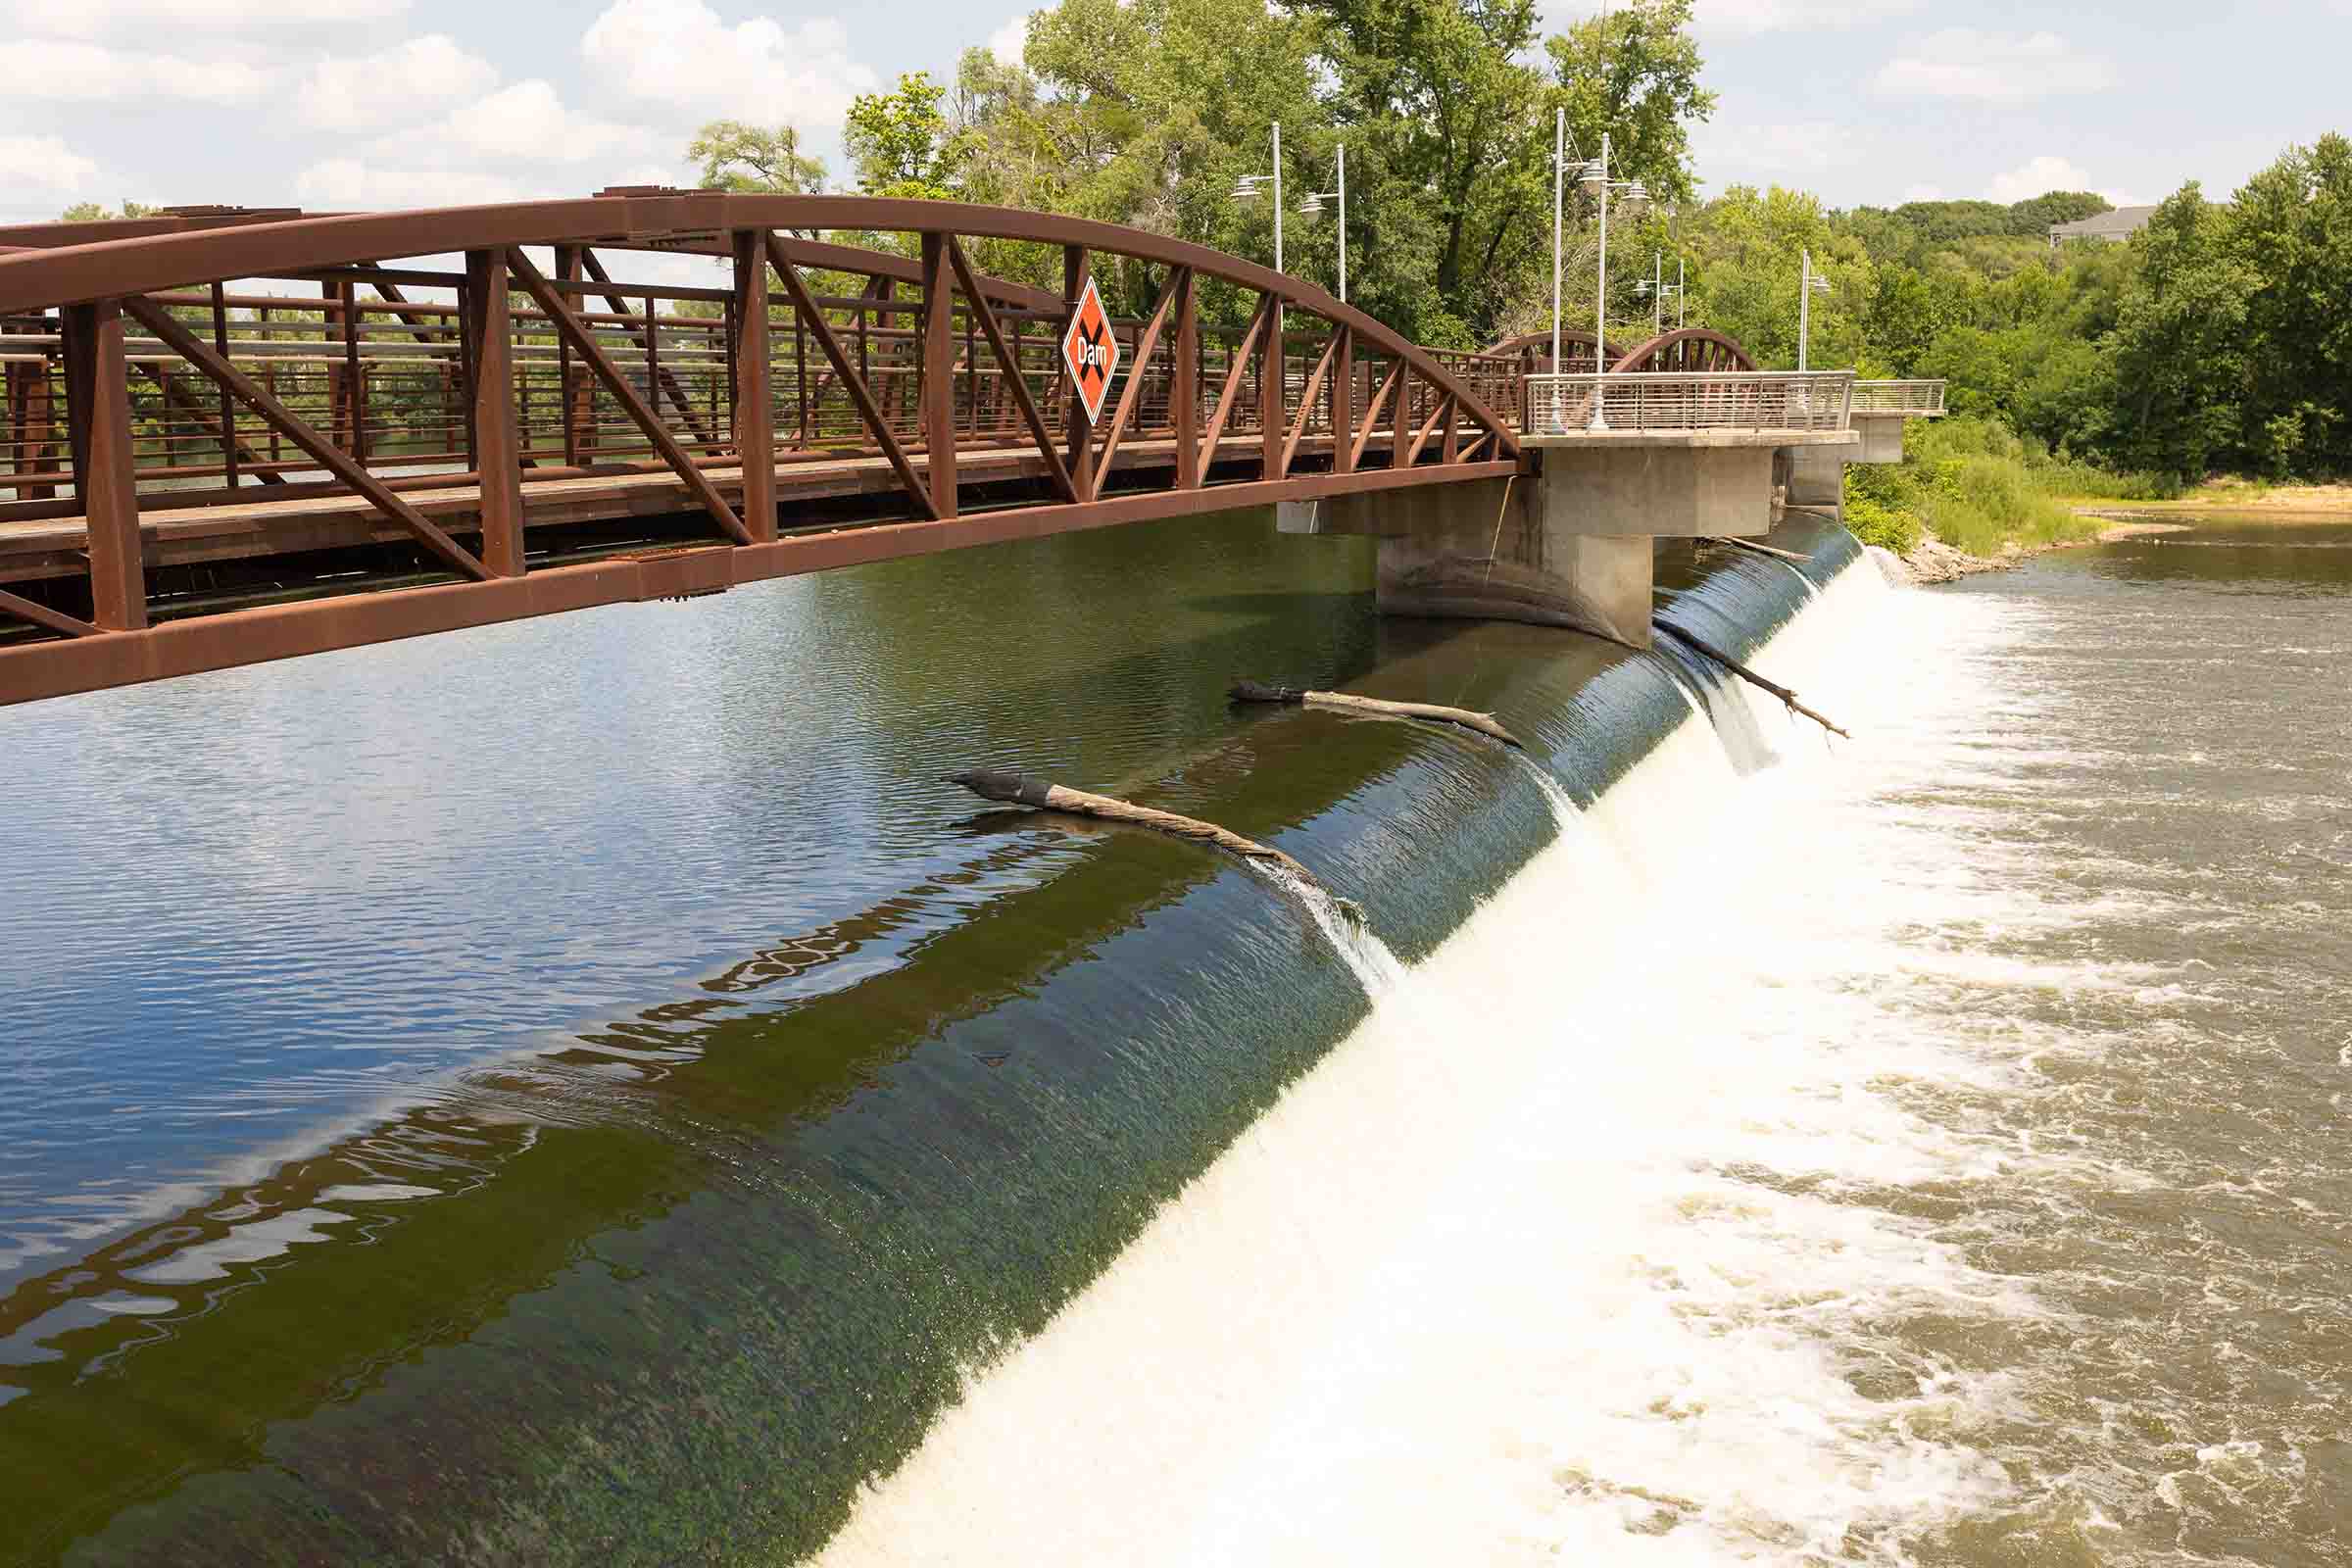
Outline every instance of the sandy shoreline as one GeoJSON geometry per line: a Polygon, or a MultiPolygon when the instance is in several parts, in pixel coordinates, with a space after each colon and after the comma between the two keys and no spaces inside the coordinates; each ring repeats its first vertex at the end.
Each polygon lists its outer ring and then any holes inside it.
{"type": "Polygon", "coordinates": [[[2204,486],[2186,496],[2173,500],[2125,503],[2105,502],[2074,508],[2083,515],[2131,519],[2155,515],[2257,513],[2281,516],[2352,516],[2352,484],[2286,484],[2267,486],[2226,481],[2204,486]]]}

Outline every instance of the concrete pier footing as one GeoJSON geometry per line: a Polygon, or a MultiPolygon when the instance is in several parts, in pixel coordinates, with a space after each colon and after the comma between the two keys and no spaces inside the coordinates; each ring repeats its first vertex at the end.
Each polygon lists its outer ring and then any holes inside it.
{"type": "Polygon", "coordinates": [[[1576,627],[1639,647],[1649,646],[1656,541],[1763,534],[1775,519],[1788,451],[1817,454],[1807,473],[1841,473],[1842,459],[1861,444],[1852,431],[1608,431],[1529,439],[1529,470],[1511,479],[1336,497],[1279,508],[1277,525],[1286,532],[1366,535],[1379,538],[1378,604],[1384,613],[1516,620],[1576,627]]]}

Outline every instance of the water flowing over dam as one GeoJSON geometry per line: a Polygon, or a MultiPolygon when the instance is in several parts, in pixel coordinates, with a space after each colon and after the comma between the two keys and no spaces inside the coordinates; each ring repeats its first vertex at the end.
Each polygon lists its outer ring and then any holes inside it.
{"type": "MultiPolygon", "coordinates": [[[[1659,618],[1755,665],[1855,733],[1838,741],[1669,637],[1642,654],[1544,627],[1378,619],[1368,540],[1278,536],[1263,514],[1043,540],[467,633],[514,658],[446,662],[435,639],[80,698],[74,724],[0,711],[21,783],[0,846],[28,897],[0,908],[17,1031],[0,1117],[0,1563],[366,1563],[2230,1562],[2259,1520],[2294,1521],[2277,1563],[2328,1562],[2352,1458],[2329,1422],[2351,1191],[2324,1154],[2352,1027],[2327,985],[2344,961],[2344,712],[2319,710],[2283,779],[2192,716],[2194,598],[2132,600],[2148,563],[1935,595],[1889,589],[1841,529],[1793,519],[1771,537],[1803,563],[1709,549],[1663,570],[1659,618]],[[1291,854],[1364,913],[1358,925],[1234,859],[1134,831],[978,806],[938,776],[976,764],[1016,769],[1212,820],[1291,854]],[[1225,702],[1236,675],[1494,711],[1526,753],[1452,728],[1225,702]],[[2138,682],[2098,729],[2070,626],[2121,625],[2138,682]],[[2194,846],[2158,831],[2168,768],[2254,803],[2194,846]],[[2168,1097],[2232,1123],[2209,1145],[2165,1120],[2168,1097]],[[2243,1365],[2187,1347],[2257,1340],[2270,1313],[2295,1318],[2243,1365]],[[2279,1212],[2340,1256],[2278,1241],[2279,1212]],[[34,823],[105,821],[69,844],[34,823]]],[[[2277,700],[2310,704],[2344,637],[2327,588],[2261,601],[2277,700]]]]}

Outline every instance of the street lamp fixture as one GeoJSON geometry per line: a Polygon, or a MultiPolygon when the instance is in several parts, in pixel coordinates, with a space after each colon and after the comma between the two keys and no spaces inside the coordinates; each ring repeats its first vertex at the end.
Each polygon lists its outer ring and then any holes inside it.
{"type": "Polygon", "coordinates": [[[1310,193],[1302,204],[1301,215],[1310,219],[1319,218],[1327,201],[1336,205],[1338,264],[1338,297],[1343,304],[1348,298],[1347,209],[1346,149],[1343,143],[1337,150],[1337,189],[1332,192],[1310,193]]]}
{"type": "Polygon", "coordinates": [[[1663,283],[1662,253],[1656,253],[1653,262],[1653,279],[1638,281],[1635,287],[1638,297],[1651,298],[1653,302],[1653,334],[1663,334],[1663,302],[1668,296],[1675,297],[1678,305],[1678,331],[1684,326],[1684,300],[1686,292],[1683,262],[1679,257],[1677,282],[1671,285],[1663,283]]]}
{"type": "MultiPolygon", "coordinates": [[[[1617,191],[1624,202],[1637,205],[1647,202],[1647,191],[1640,180],[1617,181],[1609,179],[1610,135],[1603,132],[1600,157],[1584,165],[1579,182],[1595,191],[1599,206],[1599,220],[1596,294],[1595,345],[1606,342],[1607,227],[1610,192],[1617,191]]],[[[1608,429],[1604,418],[1602,389],[1596,380],[1592,416],[1587,429],[1603,433],[1608,429]]]]}
{"type": "Polygon", "coordinates": [[[1268,187],[1273,199],[1274,236],[1274,270],[1279,272],[1283,270],[1283,232],[1284,203],[1282,193],[1282,168],[1280,126],[1277,121],[1272,126],[1272,172],[1265,174],[1245,174],[1239,177],[1231,199],[1242,202],[1253,201],[1268,187]]]}
{"type": "Polygon", "coordinates": [[[1800,373],[1808,370],[1808,352],[1810,302],[1815,294],[1828,295],[1832,293],[1831,280],[1812,270],[1808,248],[1803,251],[1802,269],[1800,278],[1800,323],[1798,364],[1797,368],[1800,373]]]}

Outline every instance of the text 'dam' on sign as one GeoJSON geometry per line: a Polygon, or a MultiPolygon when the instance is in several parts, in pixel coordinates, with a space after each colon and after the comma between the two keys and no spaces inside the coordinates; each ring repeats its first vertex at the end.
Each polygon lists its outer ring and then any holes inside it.
{"type": "Polygon", "coordinates": [[[1089,275],[1061,342],[1063,361],[1073,381],[1090,423],[1098,422],[1121,353],[1094,279],[1089,275]]]}

